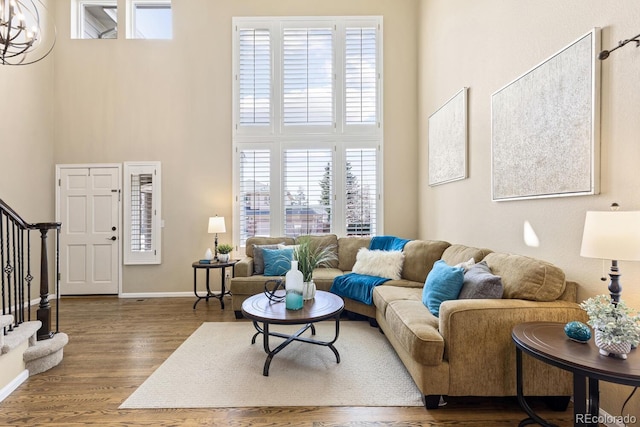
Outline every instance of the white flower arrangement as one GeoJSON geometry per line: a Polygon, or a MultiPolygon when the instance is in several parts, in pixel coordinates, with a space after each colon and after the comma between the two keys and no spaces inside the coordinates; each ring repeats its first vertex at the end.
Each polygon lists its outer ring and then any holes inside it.
{"type": "Polygon", "coordinates": [[[601,332],[601,337],[604,344],[615,344],[628,343],[635,347],[640,343],[640,313],[632,314],[632,310],[621,300],[616,304],[612,303],[611,298],[607,295],[602,294],[588,299],[581,303],[580,307],[585,310],[589,317],[588,324],[596,330],[601,332]]]}

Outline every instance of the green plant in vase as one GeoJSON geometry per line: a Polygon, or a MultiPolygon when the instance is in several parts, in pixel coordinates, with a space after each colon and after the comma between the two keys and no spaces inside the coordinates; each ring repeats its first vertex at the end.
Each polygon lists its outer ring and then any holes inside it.
{"type": "Polygon", "coordinates": [[[309,289],[305,291],[305,299],[312,299],[315,295],[315,284],[312,277],[314,268],[325,267],[337,259],[335,251],[335,245],[326,246],[314,245],[309,237],[304,236],[299,238],[293,254],[294,259],[298,261],[298,268],[302,274],[305,286],[309,289]]]}
{"type": "Polygon", "coordinates": [[[230,257],[230,253],[234,249],[232,245],[228,244],[220,244],[217,248],[218,256],[218,260],[222,262],[228,262],[230,257]]]}
{"type": "Polygon", "coordinates": [[[637,347],[640,342],[640,313],[633,314],[631,309],[621,300],[615,305],[609,296],[603,294],[588,299],[581,303],[580,307],[585,310],[589,317],[588,324],[594,329],[596,345],[600,348],[600,353],[604,355],[612,354],[621,358],[626,358],[626,354],[630,351],[632,347],[637,347]]]}

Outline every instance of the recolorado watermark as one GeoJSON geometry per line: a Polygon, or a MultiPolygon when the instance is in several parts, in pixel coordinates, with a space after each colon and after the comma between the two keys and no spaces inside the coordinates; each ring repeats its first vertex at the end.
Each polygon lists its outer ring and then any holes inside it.
{"type": "Polygon", "coordinates": [[[631,425],[637,423],[637,417],[632,415],[616,416],[611,415],[607,414],[605,415],[579,414],[575,414],[575,423],[598,424],[604,424],[631,425]]]}

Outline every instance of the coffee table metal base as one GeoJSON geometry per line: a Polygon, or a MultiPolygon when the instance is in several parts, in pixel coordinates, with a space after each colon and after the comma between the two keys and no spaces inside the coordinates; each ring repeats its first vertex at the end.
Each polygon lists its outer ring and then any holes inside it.
{"type": "Polygon", "coordinates": [[[313,337],[316,333],[315,327],[313,323],[307,323],[297,331],[291,335],[277,332],[273,332],[269,330],[269,323],[264,321],[260,327],[260,322],[252,321],[257,332],[253,335],[251,343],[255,344],[256,340],[259,335],[263,335],[263,346],[264,350],[267,355],[263,370],[263,376],[269,376],[269,368],[273,357],[290,344],[295,341],[305,342],[305,343],[329,347],[333,352],[336,357],[337,363],[340,363],[340,356],[338,351],[333,344],[337,341],[339,334],[339,314],[335,319],[335,337],[330,341],[322,341],[300,336],[305,332],[310,329],[313,337]],[[286,340],[272,350],[271,351],[269,340],[271,336],[285,339],[286,340]]]}

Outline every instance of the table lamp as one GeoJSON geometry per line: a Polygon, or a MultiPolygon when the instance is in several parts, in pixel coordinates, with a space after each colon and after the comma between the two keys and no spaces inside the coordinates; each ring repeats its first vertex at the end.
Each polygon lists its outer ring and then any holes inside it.
{"type": "MultiPolygon", "coordinates": [[[[611,279],[608,287],[613,304],[618,304],[622,290],[619,279],[621,275],[618,266],[618,260],[635,261],[640,260],[640,211],[613,211],[588,211],[586,215],[581,250],[580,254],[584,257],[606,259],[610,259],[612,264],[609,275],[611,279]]],[[[618,204],[614,204],[611,208],[616,208],[618,204]]],[[[602,277],[603,282],[607,279],[602,277]]]]}
{"type": "Polygon", "coordinates": [[[208,229],[208,234],[215,234],[214,243],[215,250],[214,254],[214,260],[218,262],[218,254],[217,250],[218,244],[218,233],[226,233],[225,221],[223,217],[214,216],[209,218],[208,229]]]}

